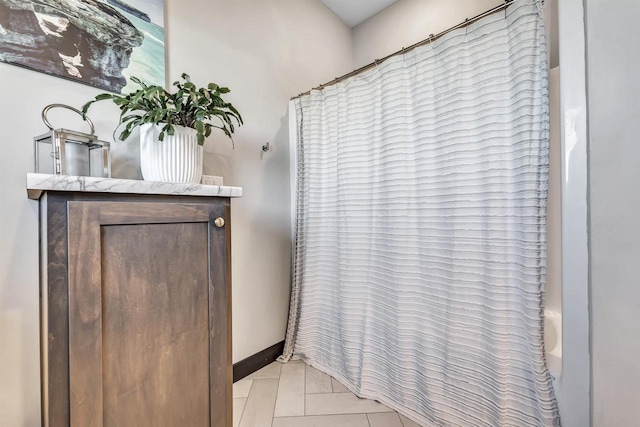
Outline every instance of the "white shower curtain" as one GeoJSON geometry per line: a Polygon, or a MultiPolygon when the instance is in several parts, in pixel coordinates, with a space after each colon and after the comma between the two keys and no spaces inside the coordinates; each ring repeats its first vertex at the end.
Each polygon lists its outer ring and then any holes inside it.
{"type": "Polygon", "coordinates": [[[293,101],[294,171],[294,263],[290,318],[284,359],[299,358],[338,379],[359,396],[379,400],[425,426],[559,426],[558,410],[543,352],[543,312],[546,254],[546,208],[549,134],[547,65],[540,5],[536,0],[518,0],[509,8],[406,54],[390,59],[369,72],[293,101]]]}

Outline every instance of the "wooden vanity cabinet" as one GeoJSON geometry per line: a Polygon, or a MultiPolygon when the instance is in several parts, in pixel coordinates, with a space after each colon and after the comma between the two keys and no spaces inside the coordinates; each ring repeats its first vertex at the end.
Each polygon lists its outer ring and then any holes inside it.
{"type": "Polygon", "coordinates": [[[229,198],[182,196],[132,195],[78,192],[44,192],[40,198],[42,383],[43,425],[53,427],[134,427],[230,427],[232,423],[231,298],[230,279],[230,205],[229,198]]]}

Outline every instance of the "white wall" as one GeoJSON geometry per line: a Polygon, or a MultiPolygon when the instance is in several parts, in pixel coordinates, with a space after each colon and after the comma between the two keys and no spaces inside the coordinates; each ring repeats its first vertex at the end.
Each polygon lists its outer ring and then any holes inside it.
{"type": "Polygon", "coordinates": [[[640,82],[637,70],[640,65],[640,51],[637,40],[637,26],[640,19],[640,3],[636,0],[586,0],[589,125],[591,285],[592,377],[593,427],[636,426],[640,421],[639,390],[640,386],[640,276],[637,271],[640,258],[640,123],[640,82]]]}
{"type": "MultiPolygon", "coordinates": [[[[205,173],[224,175],[226,184],[244,187],[244,198],[232,201],[233,254],[233,308],[234,362],[284,339],[288,307],[289,275],[289,197],[287,104],[289,97],[352,69],[351,30],[317,0],[224,1],[218,0],[167,0],[167,40],[169,73],[172,80],[184,72],[190,73],[198,85],[214,81],[231,87],[230,99],[242,113],[247,124],[236,133],[236,151],[231,150],[229,142],[218,135],[206,144],[205,173]],[[261,146],[269,140],[274,151],[262,155],[261,146]]],[[[86,86],[5,64],[0,64],[0,401],[0,419],[3,426],[40,426],[37,202],[26,199],[25,174],[33,170],[32,137],[46,130],[40,119],[40,111],[47,103],[58,102],[79,106],[101,91],[86,86]]],[[[140,177],[137,144],[114,143],[114,177],[140,177]]],[[[99,104],[90,113],[102,138],[109,140],[117,111],[113,106],[99,104]]],[[[53,120],[70,127],[79,126],[69,115],[53,113],[53,120]]]]}
{"type": "Polygon", "coordinates": [[[562,142],[562,338],[562,375],[556,383],[556,392],[559,400],[562,425],[566,427],[581,427],[590,426],[590,371],[589,334],[588,244],[587,165],[587,127],[585,37],[583,0],[563,0],[558,2],[558,31],[560,74],[560,118],[562,142]]]}
{"type": "Polygon", "coordinates": [[[399,1],[355,27],[353,32],[354,50],[354,64],[357,68],[427,38],[431,34],[436,34],[470,18],[480,14],[504,2],[503,0],[399,0],[399,1]]]}
{"type": "MultiPolygon", "coordinates": [[[[39,317],[38,247],[38,207],[36,202],[26,199],[26,173],[34,171],[32,138],[47,130],[40,118],[41,109],[49,103],[58,102],[79,106],[100,91],[82,85],[5,64],[0,64],[0,175],[0,419],[5,426],[40,426],[39,317]]],[[[80,129],[77,120],[71,116],[52,112],[51,119],[54,124],[61,119],[80,129]]],[[[100,136],[110,135],[111,124],[96,120],[100,136]]],[[[115,169],[121,164],[116,161],[115,169]]],[[[93,114],[96,119],[101,115],[93,114]]]]}
{"type": "Polygon", "coordinates": [[[545,0],[543,15],[545,26],[545,34],[547,45],[547,49],[548,65],[551,70],[559,66],[559,41],[558,18],[558,0],[545,0]]]}
{"type": "Polygon", "coordinates": [[[545,309],[558,313],[562,312],[562,226],[562,201],[561,196],[562,177],[561,152],[560,99],[560,71],[558,67],[549,71],[549,90],[550,130],[549,153],[549,182],[547,212],[547,274],[545,304],[545,309]]]}
{"type": "Polygon", "coordinates": [[[189,73],[196,83],[203,84],[211,80],[231,88],[229,99],[240,110],[246,123],[235,136],[235,152],[223,137],[214,138],[207,148],[205,173],[224,175],[226,183],[244,187],[244,198],[232,201],[233,312],[234,362],[243,359],[284,339],[288,314],[290,267],[290,207],[288,125],[287,105],[289,98],[350,69],[352,65],[351,30],[318,0],[291,1],[285,0],[253,1],[193,0],[169,0],[167,11],[170,20],[168,29],[170,74],[175,77],[184,72],[189,73]],[[267,142],[271,142],[272,150],[263,154],[261,147],[267,142]]]}

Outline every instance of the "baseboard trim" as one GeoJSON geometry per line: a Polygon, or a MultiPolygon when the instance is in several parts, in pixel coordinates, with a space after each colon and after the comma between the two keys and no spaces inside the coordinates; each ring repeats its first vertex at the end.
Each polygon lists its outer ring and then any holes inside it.
{"type": "Polygon", "coordinates": [[[275,361],[283,353],[284,347],[284,340],[268,348],[261,351],[238,362],[233,365],[233,381],[236,382],[240,380],[275,361]]]}

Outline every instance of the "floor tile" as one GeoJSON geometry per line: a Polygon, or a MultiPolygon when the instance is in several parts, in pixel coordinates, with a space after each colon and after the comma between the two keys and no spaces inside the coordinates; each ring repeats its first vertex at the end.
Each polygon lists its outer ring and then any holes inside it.
{"type": "Polygon", "coordinates": [[[297,416],[305,415],[305,364],[301,362],[291,361],[282,365],[274,414],[274,417],[297,416]]]}
{"type": "Polygon", "coordinates": [[[315,416],[297,417],[275,418],[273,422],[273,427],[369,427],[366,415],[362,414],[358,414],[354,415],[335,415],[315,416]]]}
{"type": "Polygon", "coordinates": [[[393,412],[391,413],[383,413],[367,414],[368,419],[369,421],[370,427],[403,427],[402,423],[397,413],[393,412]]]}
{"type": "Polygon", "coordinates": [[[332,391],[335,393],[343,393],[350,392],[350,390],[348,389],[334,378],[331,378],[332,387],[332,391]]]}
{"type": "Polygon", "coordinates": [[[273,413],[277,394],[278,382],[278,378],[273,379],[258,379],[254,380],[245,407],[240,423],[240,427],[271,427],[273,413]]]}
{"type": "Polygon", "coordinates": [[[282,364],[279,362],[274,362],[268,365],[252,374],[246,377],[245,380],[264,379],[268,379],[279,378],[282,364]]]}
{"type": "Polygon", "coordinates": [[[312,367],[313,366],[306,365],[306,394],[325,393],[329,393],[333,392],[332,387],[331,377],[324,373],[312,367]]]}
{"type": "Polygon", "coordinates": [[[360,399],[351,393],[324,393],[322,394],[310,394],[306,395],[306,415],[319,415],[369,413],[388,412],[392,412],[392,410],[381,404],[372,400],[360,399]]]}
{"type": "Polygon", "coordinates": [[[243,379],[233,384],[233,398],[241,398],[248,397],[250,389],[252,384],[252,380],[247,380],[243,379]]]}
{"type": "Polygon", "coordinates": [[[411,420],[406,417],[402,415],[400,415],[400,418],[403,424],[403,427],[420,427],[420,425],[411,420]]]}
{"type": "Polygon", "coordinates": [[[234,427],[238,427],[239,426],[242,415],[247,399],[248,398],[234,398],[233,401],[233,425],[234,427]]]}

